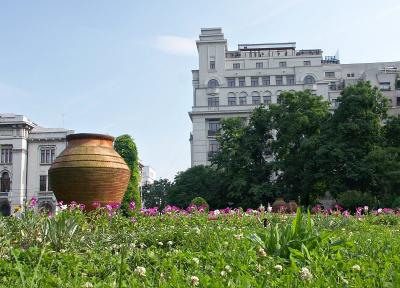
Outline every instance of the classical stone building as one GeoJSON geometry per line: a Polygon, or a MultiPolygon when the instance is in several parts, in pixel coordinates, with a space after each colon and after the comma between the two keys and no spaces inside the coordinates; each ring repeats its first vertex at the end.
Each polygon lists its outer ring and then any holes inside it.
{"type": "Polygon", "coordinates": [[[31,121],[26,117],[22,115],[8,114],[0,114],[0,210],[0,214],[9,215],[17,207],[24,207],[25,203],[34,197],[38,200],[38,207],[43,207],[53,211],[55,210],[55,198],[48,180],[48,170],[55,157],[65,149],[66,145],[66,136],[74,131],[57,128],[44,128],[39,126],[31,121]]]}
{"type": "Polygon", "coordinates": [[[248,118],[254,108],[262,103],[267,106],[271,103],[276,103],[280,93],[284,91],[296,91],[310,89],[314,94],[323,96],[330,103],[333,110],[336,106],[336,100],[343,88],[362,79],[371,81],[372,85],[378,86],[391,103],[390,113],[398,115],[400,108],[400,62],[341,64],[338,58],[334,56],[323,56],[322,49],[306,49],[298,50],[295,43],[239,44],[237,50],[229,51],[221,28],[206,28],[202,30],[197,43],[199,58],[199,69],[192,71],[193,97],[193,108],[189,113],[193,126],[193,130],[190,136],[191,154],[191,165],[209,164],[209,160],[218,149],[218,143],[215,138],[216,131],[220,128],[220,120],[227,117],[239,117],[248,118]]]}

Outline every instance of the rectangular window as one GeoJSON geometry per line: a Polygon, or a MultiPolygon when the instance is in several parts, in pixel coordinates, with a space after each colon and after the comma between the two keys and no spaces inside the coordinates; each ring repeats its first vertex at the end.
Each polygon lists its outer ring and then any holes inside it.
{"type": "Polygon", "coordinates": [[[258,79],[259,81],[258,77],[251,77],[251,86],[258,86],[258,79]]]}
{"type": "Polygon", "coordinates": [[[209,97],[208,100],[208,106],[211,107],[219,106],[219,98],[217,97],[209,97]]]}
{"type": "Polygon", "coordinates": [[[244,87],[245,85],[245,77],[241,77],[240,79],[239,77],[239,87],[244,87]]]}
{"type": "Polygon", "coordinates": [[[210,121],[209,124],[208,136],[215,136],[218,131],[219,131],[220,127],[220,125],[219,121],[210,121]]]}
{"type": "Polygon", "coordinates": [[[235,78],[227,78],[227,81],[228,87],[235,87],[235,78]]]}
{"type": "Polygon", "coordinates": [[[5,148],[1,148],[1,164],[11,164],[12,162],[12,148],[10,147],[3,147],[5,148]]]}
{"type": "Polygon", "coordinates": [[[287,64],[284,60],[283,62],[279,62],[279,67],[283,68],[288,66],[287,65],[287,64]]]}
{"type": "Polygon", "coordinates": [[[283,85],[283,77],[281,76],[275,76],[276,80],[276,85],[283,85]]]}
{"type": "Polygon", "coordinates": [[[215,69],[215,61],[210,61],[210,69],[213,70],[215,69]]]}
{"type": "Polygon", "coordinates": [[[219,144],[217,140],[210,140],[209,144],[208,159],[208,160],[212,160],[213,157],[218,153],[219,149],[219,144]]]}
{"type": "Polygon", "coordinates": [[[311,66],[311,61],[304,61],[304,66],[311,66]]]}
{"type": "Polygon", "coordinates": [[[380,82],[380,90],[383,91],[390,91],[391,89],[390,82],[380,82]]]}
{"type": "Polygon", "coordinates": [[[347,77],[349,78],[352,77],[350,78],[354,77],[354,73],[347,73],[347,77]]]}
{"type": "Polygon", "coordinates": [[[263,76],[262,78],[262,82],[263,86],[269,86],[270,84],[270,76],[263,76]]]}
{"type": "Polygon", "coordinates": [[[242,105],[246,105],[247,103],[247,97],[245,96],[240,96],[239,99],[239,104],[242,105]]]}
{"type": "Polygon", "coordinates": [[[397,97],[396,100],[396,106],[400,106],[400,97],[397,97]]]}
{"type": "Polygon", "coordinates": [[[40,192],[44,192],[48,190],[45,189],[47,189],[46,184],[47,186],[47,175],[40,175],[40,185],[39,190],[40,192]]]}
{"type": "Polygon", "coordinates": [[[330,91],[331,89],[333,91],[338,90],[338,85],[337,87],[336,82],[330,82],[328,86],[330,91]]]}
{"type": "Polygon", "coordinates": [[[268,105],[269,104],[271,103],[271,96],[263,96],[263,100],[264,104],[268,105]]]}
{"type": "Polygon", "coordinates": [[[240,63],[233,63],[233,69],[240,69],[240,63]]]}
{"type": "Polygon", "coordinates": [[[252,96],[252,104],[255,105],[259,105],[261,104],[260,97],[261,96],[252,96]]]}
{"type": "Polygon", "coordinates": [[[235,106],[237,103],[237,98],[235,97],[228,97],[228,105],[231,106],[235,106]]]}
{"type": "Polygon", "coordinates": [[[325,72],[325,77],[328,78],[335,78],[335,72],[325,72]]]}
{"type": "Polygon", "coordinates": [[[53,147],[44,147],[40,149],[40,164],[50,164],[54,162],[55,158],[55,148],[53,147]]]}
{"type": "Polygon", "coordinates": [[[257,62],[256,65],[257,70],[258,69],[262,69],[263,67],[263,62],[257,62]]]}
{"type": "Polygon", "coordinates": [[[288,75],[287,78],[287,85],[295,85],[295,80],[294,75],[288,75]]]}

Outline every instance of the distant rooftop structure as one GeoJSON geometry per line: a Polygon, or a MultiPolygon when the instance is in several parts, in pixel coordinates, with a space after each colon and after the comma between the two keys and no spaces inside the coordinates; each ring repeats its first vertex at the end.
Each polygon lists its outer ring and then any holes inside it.
{"type": "Polygon", "coordinates": [[[255,44],[238,44],[238,50],[241,51],[255,51],[259,50],[284,49],[295,49],[296,47],[296,42],[288,42],[284,43],[275,43],[255,44]]]}

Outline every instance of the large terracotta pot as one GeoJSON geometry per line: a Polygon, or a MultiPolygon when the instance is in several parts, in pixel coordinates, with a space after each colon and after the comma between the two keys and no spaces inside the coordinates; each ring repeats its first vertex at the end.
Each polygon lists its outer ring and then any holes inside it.
{"type": "Polygon", "coordinates": [[[272,207],[272,211],[275,212],[282,212],[286,211],[287,207],[287,204],[282,197],[279,197],[273,202],[272,207]]]}
{"type": "Polygon", "coordinates": [[[287,208],[290,213],[293,213],[297,211],[297,207],[298,207],[296,202],[294,200],[290,200],[288,204],[287,203],[287,208]]]}
{"type": "Polygon", "coordinates": [[[49,181],[57,200],[66,203],[70,203],[73,201],[84,204],[87,211],[93,209],[93,202],[98,202],[103,206],[107,204],[120,203],[127,188],[131,173],[125,162],[113,148],[114,137],[106,135],[81,133],[83,134],[72,134],[67,136],[67,148],[58,156],[49,169],[49,181]]]}

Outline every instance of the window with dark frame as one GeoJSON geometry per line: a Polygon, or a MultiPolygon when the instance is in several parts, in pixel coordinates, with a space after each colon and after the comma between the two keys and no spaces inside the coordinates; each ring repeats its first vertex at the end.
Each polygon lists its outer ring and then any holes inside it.
{"type": "Polygon", "coordinates": [[[215,61],[210,61],[210,69],[213,70],[215,69],[215,61]]]}
{"type": "Polygon", "coordinates": [[[1,148],[1,156],[0,163],[3,164],[11,164],[12,162],[12,147],[10,147],[4,146],[6,147],[1,148]]]}
{"type": "Polygon", "coordinates": [[[258,86],[258,84],[259,78],[257,77],[251,77],[251,86],[254,86],[252,87],[257,86],[258,86]]]}
{"type": "Polygon", "coordinates": [[[328,78],[335,78],[335,72],[325,72],[325,77],[328,78]]]}
{"type": "Polygon", "coordinates": [[[47,190],[47,186],[46,188],[47,182],[47,175],[40,175],[39,191],[42,192],[48,191],[47,190]]]}
{"type": "Polygon", "coordinates": [[[233,69],[240,69],[240,63],[233,63],[233,69]]]}
{"type": "Polygon", "coordinates": [[[383,91],[390,91],[391,89],[391,87],[390,82],[380,82],[379,84],[380,86],[380,90],[383,91]]]}
{"type": "Polygon", "coordinates": [[[55,158],[55,147],[43,147],[41,148],[40,149],[40,164],[51,164],[54,162],[55,158]]]}
{"type": "Polygon", "coordinates": [[[228,87],[235,87],[235,81],[236,83],[235,78],[227,78],[227,81],[228,87]]]}
{"type": "Polygon", "coordinates": [[[269,86],[270,84],[270,76],[263,76],[262,79],[262,85],[265,86],[269,86]]]}
{"type": "Polygon", "coordinates": [[[252,96],[252,104],[255,105],[259,105],[261,104],[260,97],[261,96],[252,96]]]}
{"type": "Polygon", "coordinates": [[[219,106],[219,98],[217,97],[209,97],[208,100],[208,106],[211,107],[219,106]]]}
{"type": "Polygon", "coordinates": [[[240,77],[239,80],[239,87],[245,87],[245,77],[240,77]]]}
{"type": "Polygon", "coordinates": [[[263,67],[263,62],[257,62],[256,65],[257,70],[258,69],[262,69],[263,67]]]}
{"type": "Polygon", "coordinates": [[[237,105],[237,98],[235,97],[228,97],[228,104],[229,106],[233,106],[237,105]]]}
{"type": "Polygon", "coordinates": [[[295,80],[294,75],[288,75],[287,78],[287,85],[295,85],[295,80]]]}
{"type": "Polygon", "coordinates": [[[247,96],[240,96],[239,99],[239,104],[242,105],[246,105],[247,103],[247,96]]]}
{"type": "Polygon", "coordinates": [[[286,67],[287,67],[287,65],[286,61],[281,61],[283,62],[279,62],[279,67],[283,68],[286,67]]]}
{"type": "Polygon", "coordinates": [[[265,96],[263,96],[263,100],[264,104],[270,104],[271,102],[271,96],[267,95],[265,96]]]}
{"type": "Polygon", "coordinates": [[[277,85],[283,85],[283,77],[281,76],[275,76],[276,84],[277,85]]]}

